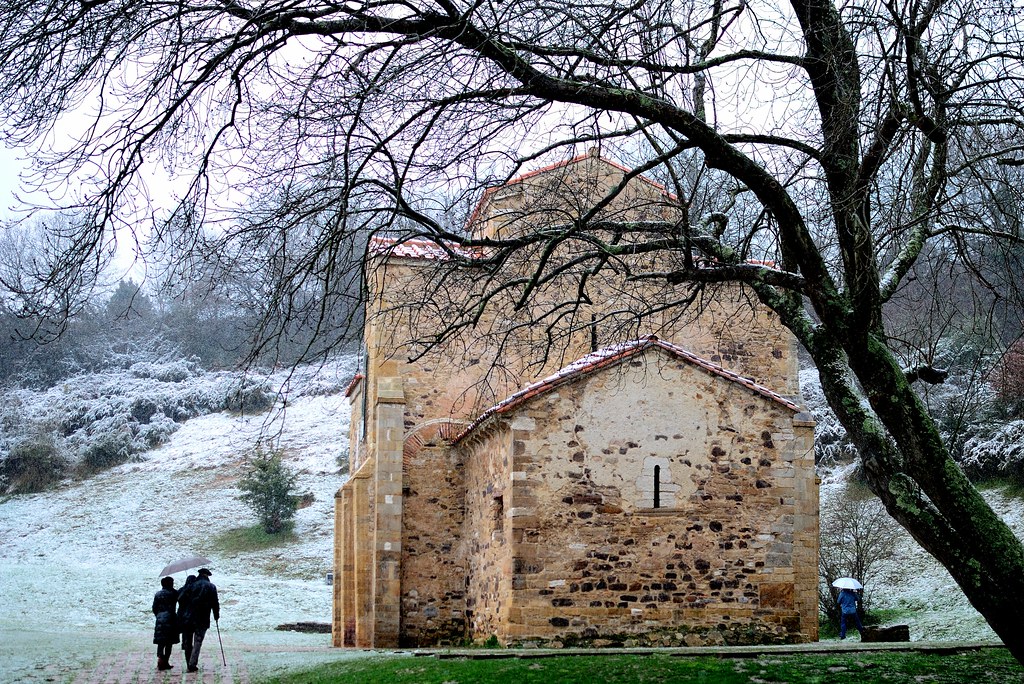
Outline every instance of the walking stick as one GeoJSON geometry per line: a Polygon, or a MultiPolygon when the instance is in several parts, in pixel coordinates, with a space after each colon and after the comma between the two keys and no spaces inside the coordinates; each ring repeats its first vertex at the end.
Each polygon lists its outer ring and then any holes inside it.
{"type": "Polygon", "coordinates": [[[224,666],[226,667],[226,659],[224,653],[223,645],[219,628],[219,620],[215,620],[220,648],[222,655],[222,661],[224,666]]]}

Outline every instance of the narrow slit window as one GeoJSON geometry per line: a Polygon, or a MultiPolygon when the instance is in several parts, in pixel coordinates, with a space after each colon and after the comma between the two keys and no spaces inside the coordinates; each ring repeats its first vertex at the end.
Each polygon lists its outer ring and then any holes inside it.
{"type": "Polygon", "coordinates": [[[494,531],[499,532],[503,532],[504,516],[504,499],[503,495],[497,495],[492,500],[492,518],[494,531]]]}
{"type": "Polygon", "coordinates": [[[654,465],[653,498],[653,508],[658,509],[660,506],[660,485],[661,465],[654,465]]]}

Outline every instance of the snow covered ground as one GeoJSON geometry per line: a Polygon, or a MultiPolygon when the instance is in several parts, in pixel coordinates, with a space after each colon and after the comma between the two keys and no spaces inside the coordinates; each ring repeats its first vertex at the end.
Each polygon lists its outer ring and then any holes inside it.
{"type": "MultiPolygon", "coordinates": [[[[292,621],[330,621],[331,593],[324,576],[332,569],[333,495],[344,481],[336,458],[347,449],[348,405],[341,393],[323,394],[324,386],[344,387],[355,371],[351,358],[314,374],[311,370],[293,378],[284,408],[264,415],[244,417],[222,413],[191,419],[142,462],[126,464],[82,482],[68,482],[53,492],[0,499],[0,683],[62,681],[73,668],[102,654],[132,648],[151,648],[151,599],[159,584],[158,571],[168,562],[195,554],[209,555],[222,606],[221,627],[226,649],[259,651],[264,668],[287,667],[342,655],[328,650],[328,636],[274,631],[275,626],[292,621]],[[269,551],[217,555],[208,542],[226,530],[256,523],[250,511],[237,499],[236,483],[245,454],[262,438],[284,449],[287,464],[300,473],[299,490],[313,492],[313,505],[298,511],[295,528],[298,541],[269,551]]],[[[898,563],[886,568],[884,586],[872,587],[875,608],[900,608],[914,639],[988,640],[995,637],[942,568],[906,536],[898,563]]],[[[994,506],[1023,537],[1024,516],[1018,500],[993,491],[987,494],[994,506]]],[[[824,512],[845,483],[846,470],[840,468],[823,474],[821,493],[824,512]]],[[[285,377],[272,378],[280,386],[285,377]]]]}
{"type": "MultiPolygon", "coordinates": [[[[121,644],[152,640],[151,596],[159,587],[159,571],[166,563],[196,554],[209,556],[222,607],[220,625],[227,645],[232,639],[249,644],[328,645],[327,635],[298,635],[273,630],[278,624],[300,621],[330,622],[331,590],[324,579],[332,564],[333,496],[346,477],[339,473],[338,457],[347,449],[348,405],[342,393],[303,395],[303,390],[326,379],[343,388],[354,371],[350,360],[321,370],[315,378],[294,378],[285,407],[263,415],[243,417],[222,412],[188,420],[165,445],[146,454],[145,462],[125,464],[82,482],[68,482],[53,492],[7,498],[0,503],[0,682],[43,680],[54,662],[78,663],[121,644]],[[299,491],[313,493],[313,504],[298,511],[294,530],[298,541],[272,550],[221,555],[211,551],[210,539],[227,530],[256,524],[252,513],[238,498],[237,482],[245,456],[261,438],[284,450],[286,463],[299,474],[299,491]]],[[[176,574],[180,586],[186,573],[176,574]]]]}

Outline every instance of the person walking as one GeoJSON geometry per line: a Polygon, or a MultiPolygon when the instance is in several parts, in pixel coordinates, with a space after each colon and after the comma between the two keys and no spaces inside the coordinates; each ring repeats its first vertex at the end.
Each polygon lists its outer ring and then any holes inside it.
{"type": "Polygon", "coordinates": [[[184,603],[182,631],[191,636],[183,646],[183,650],[188,646],[187,672],[197,672],[202,645],[206,632],[209,628],[211,612],[215,621],[219,621],[219,602],[216,586],[210,581],[211,571],[201,567],[194,582],[182,589],[184,603]]]}
{"type": "Polygon", "coordinates": [[[847,620],[852,617],[856,624],[859,633],[863,640],[863,633],[864,629],[861,622],[858,611],[861,599],[859,595],[856,591],[849,589],[842,589],[839,594],[838,599],[840,610],[840,640],[845,639],[847,628],[847,620]]]}
{"type": "Polygon", "coordinates": [[[188,588],[196,579],[196,575],[188,575],[182,588],[178,594],[177,621],[181,636],[182,651],[184,658],[186,669],[192,649],[193,635],[191,625],[187,623],[185,616],[189,600],[189,595],[188,588]]]}
{"type": "Polygon", "coordinates": [[[173,645],[179,642],[179,632],[176,614],[176,605],[178,598],[178,593],[174,586],[174,581],[172,577],[163,577],[161,581],[161,588],[154,596],[152,607],[152,611],[155,616],[155,623],[153,643],[157,645],[157,670],[164,670],[170,669],[174,666],[169,662],[173,645]]]}

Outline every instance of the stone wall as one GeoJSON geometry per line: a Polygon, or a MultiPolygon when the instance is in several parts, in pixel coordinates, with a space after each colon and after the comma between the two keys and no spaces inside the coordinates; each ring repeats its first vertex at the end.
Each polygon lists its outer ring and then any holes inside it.
{"type": "Polygon", "coordinates": [[[466,633],[465,621],[467,562],[462,550],[465,498],[463,467],[451,450],[444,446],[424,446],[414,450],[408,449],[404,467],[403,550],[401,583],[402,589],[402,633],[398,644],[404,647],[423,645],[457,645],[464,640],[466,633]]]}
{"type": "Polygon", "coordinates": [[[375,465],[372,454],[340,489],[335,498],[335,537],[332,636],[333,646],[372,646],[374,638],[374,542],[375,494],[374,477],[375,465]]]}
{"type": "Polygon", "coordinates": [[[642,176],[635,177],[620,189],[626,169],[599,156],[599,150],[595,147],[587,154],[560,164],[525,174],[502,186],[489,189],[482,197],[470,222],[470,228],[477,236],[504,239],[524,233],[540,225],[563,224],[586,214],[599,203],[604,205],[597,217],[602,220],[633,221],[661,221],[674,222],[680,218],[681,211],[678,199],[668,193],[665,187],[642,176]],[[608,202],[606,197],[616,188],[618,194],[608,202]]]}
{"type": "Polygon", "coordinates": [[[510,432],[506,429],[497,429],[488,434],[465,460],[466,483],[466,519],[462,534],[461,554],[467,559],[467,605],[469,637],[479,641],[501,633],[511,606],[512,538],[510,520],[515,504],[511,491],[510,432]]]}
{"type": "MultiPolygon", "coordinates": [[[[619,271],[587,275],[587,301],[571,308],[581,274],[570,269],[564,275],[536,288],[527,304],[518,301],[521,284],[502,291],[501,286],[532,272],[541,256],[525,248],[506,262],[502,273],[490,275],[438,258],[375,257],[369,260],[366,271],[368,294],[365,329],[368,404],[375,405],[373,376],[403,377],[407,401],[406,429],[433,419],[448,417],[469,420],[527,384],[598,348],[654,334],[790,397],[799,396],[795,339],[752,294],[735,285],[710,286],[699,301],[681,311],[650,312],[640,320],[635,316],[655,304],[686,300],[691,291],[654,278],[627,282],[619,271]],[[456,312],[477,312],[480,316],[472,328],[450,332],[449,340],[425,352],[422,343],[453,322],[456,312]],[[531,325],[545,312],[557,308],[559,315],[531,325]]],[[[565,222],[584,215],[624,178],[624,169],[592,154],[488,192],[479,205],[472,227],[481,235],[509,234],[553,222],[565,222]]],[[[632,179],[620,195],[602,210],[602,217],[620,220],[672,220],[677,202],[660,186],[641,177],[632,179]]],[[[633,272],[669,270],[673,265],[659,263],[664,257],[628,256],[633,272]]],[[[568,260],[587,245],[567,243],[557,253],[545,256],[554,262],[568,260]]],[[[371,413],[365,438],[376,439],[371,413]]]]}
{"type": "MultiPolygon", "coordinates": [[[[440,319],[429,320],[402,307],[400,302],[419,302],[440,265],[428,261],[392,260],[376,279],[388,276],[386,287],[382,281],[373,286],[382,290],[368,309],[367,339],[369,376],[402,376],[407,400],[406,426],[408,430],[428,420],[450,417],[469,420],[532,381],[542,378],[594,350],[591,331],[587,328],[558,338],[554,346],[546,339],[543,325],[517,328],[508,339],[488,335],[516,323],[508,314],[512,307],[485,310],[477,327],[444,343],[414,361],[408,361],[414,350],[402,344],[424,334],[427,325],[437,325],[440,319]],[[501,358],[497,354],[499,341],[503,343],[501,358]]],[[[756,306],[738,286],[720,287],[714,299],[707,302],[699,317],[661,314],[623,331],[611,321],[596,325],[594,337],[601,347],[653,334],[789,397],[799,398],[796,340],[771,312],[756,306]],[[616,332],[629,332],[633,337],[619,337],[616,332]]],[[[610,282],[595,282],[594,301],[580,317],[604,317],[608,311],[624,307],[622,288],[610,282]]],[[[638,285],[631,297],[639,301],[666,301],[679,295],[663,285],[638,285]]],[[[374,439],[372,419],[366,438],[374,439]]],[[[373,381],[363,384],[372,391],[373,381]]]]}
{"type": "Polygon", "coordinates": [[[373,483],[372,556],[373,618],[372,639],[377,645],[395,645],[399,644],[401,617],[401,579],[403,507],[404,405],[401,377],[377,377],[377,400],[374,409],[378,437],[373,450],[374,469],[372,476],[373,483]]]}
{"type": "MultiPolygon", "coordinates": [[[[816,543],[816,528],[805,528],[811,512],[816,522],[816,494],[811,501],[814,475],[809,426],[794,426],[792,409],[683,362],[650,350],[657,363],[632,365],[599,373],[531,400],[514,414],[512,500],[520,503],[512,513],[513,567],[509,622],[496,632],[506,644],[526,640],[597,643],[656,638],[658,643],[801,641],[816,639],[817,614],[804,608],[816,589],[816,561],[809,571],[798,575],[797,562],[816,560],[805,553],[816,543]],[[653,465],[659,465],[663,500],[653,509],[653,465]]],[[[482,458],[477,445],[467,459],[482,458]]]]}
{"type": "MultiPolygon", "coordinates": [[[[462,467],[441,446],[443,439],[402,464],[401,491],[393,468],[397,429],[389,425],[386,440],[376,409],[367,410],[366,440],[357,449],[364,459],[371,460],[386,441],[392,464],[385,476],[388,495],[379,491],[379,477],[361,489],[367,528],[353,530],[357,541],[347,547],[357,560],[346,561],[342,548],[336,551],[339,578],[347,582],[342,566],[350,567],[361,584],[350,594],[336,594],[336,643],[362,646],[452,644],[465,634],[482,641],[493,634],[505,642],[527,639],[598,639],[651,633],[654,625],[691,621],[690,614],[661,600],[668,586],[670,600],[687,602],[684,608],[701,611],[707,600],[717,605],[733,602],[746,607],[751,596],[719,596],[716,592],[741,589],[738,576],[713,581],[722,588],[696,584],[684,597],[678,596],[681,578],[695,575],[674,561],[658,557],[678,544],[710,544],[722,530],[704,527],[710,541],[702,541],[693,526],[705,523],[687,520],[684,530],[694,541],[680,541],[680,520],[665,512],[639,513],[636,510],[653,506],[653,467],[658,466],[660,503],[664,509],[696,495],[694,472],[712,471],[719,466],[713,449],[690,449],[685,463],[668,447],[675,447],[680,433],[673,426],[688,419],[694,405],[686,404],[678,412],[662,410],[668,405],[642,395],[607,411],[602,397],[637,394],[631,386],[663,373],[646,369],[634,378],[612,373],[601,376],[601,387],[551,411],[585,428],[576,439],[567,439],[557,448],[524,448],[534,428],[514,431],[515,435],[490,444],[486,456],[469,459],[460,484],[457,468],[462,467]],[[588,472],[574,480],[570,472],[544,477],[555,503],[580,508],[575,514],[550,522],[556,526],[569,519],[606,520],[617,515],[626,527],[619,535],[585,540],[542,537],[534,513],[538,494],[527,486],[527,473],[552,463],[553,453],[571,461],[588,472]],[[588,566],[571,571],[579,575],[577,583],[565,577],[549,577],[538,570],[552,567],[547,563],[546,552],[561,558],[579,551],[581,543],[598,556],[577,558],[588,566]],[[616,442],[643,414],[647,426],[643,434],[655,434],[655,449],[636,459],[643,449],[616,442]],[[401,537],[392,521],[385,540],[372,528],[382,505],[401,513],[401,537]],[[606,565],[658,566],[661,581],[607,572],[606,565]],[[631,539],[633,547],[647,549],[648,557],[623,556],[600,549],[631,539]],[[358,618],[353,639],[352,615],[337,607],[342,600],[358,613],[362,604],[368,611],[358,618]],[[513,590],[534,591],[532,605],[513,600],[513,590]],[[505,522],[495,537],[495,506],[505,522]],[[501,458],[515,462],[502,471],[492,469],[501,458]],[[460,493],[465,489],[465,518],[460,522],[460,493]],[[462,536],[457,550],[442,535],[462,536]],[[583,600],[574,593],[605,592],[583,600]],[[606,574],[600,579],[587,581],[597,571],[606,574]],[[362,556],[354,548],[363,543],[367,549],[362,556]],[[381,566],[382,554],[387,554],[389,567],[381,566]],[[500,457],[503,443],[514,442],[500,457]],[[565,609],[585,609],[566,616],[565,609]],[[560,494],[561,487],[570,486],[569,493],[560,494]],[[601,636],[593,636],[599,621],[601,636]],[[382,631],[393,635],[383,642],[382,631]],[[591,442],[606,442],[600,449],[591,442]]],[[[353,400],[371,407],[398,400],[380,395],[380,382],[389,382],[392,394],[401,398],[401,425],[408,443],[422,428],[452,415],[472,417],[479,411],[479,390],[486,348],[481,348],[479,364],[467,364],[440,351],[412,364],[389,352],[386,345],[367,345],[376,351],[367,379],[353,391],[353,400]]],[[[677,332],[684,345],[700,350],[705,356],[746,369],[761,368],[760,375],[774,375],[785,388],[794,389],[796,350],[792,339],[778,326],[733,326],[727,335],[719,327],[717,336],[697,325],[677,332]]],[[[816,620],[816,595],[785,588],[796,580],[793,564],[768,570],[783,578],[777,590],[766,582],[742,584],[743,594],[757,592],[760,606],[761,583],[767,587],[766,603],[780,603],[793,614],[806,614],[816,620]]],[[[800,506],[807,508],[801,519],[815,531],[793,542],[794,557],[816,573],[816,490],[801,479],[802,492],[791,497],[783,515],[795,515],[800,506]]],[[[746,625],[770,621],[752,618],[752,609],[702,612],[733,635],[746,625]]],[[[775,534],[749,525],[723,532],[749,545],[760,534],[775,534]]],[[[736,442],[731,423],[708,421],[708,436],[722,430],[722,438],[736,442]]],[[[761,314],[743,310],[711,318],[727,329],[725,322],[747,316],[753,324],[761,314]]],[[[509,394],[526,382],[507,373],[507,385],[497,393],[509,394]]],[[[804,618],[802,638],[789,630],[780,639],[805,638],[811,618],[804,618]]],[[[664,390],[669,400],[686,385],[664,390]]],[[[706,499],[709,512],[721,504],[716,498],[706,499]]],[[[343,515],[337,520],[341,530],[350,524],[343,515]]],[[[707,568],[724,576],[727,568],[707,568]]],[[[344,531],[339,531],[339,545],[344,543],[344,531]]],[[[579,354],[589,351],[582,342],[579,354]]]]}

